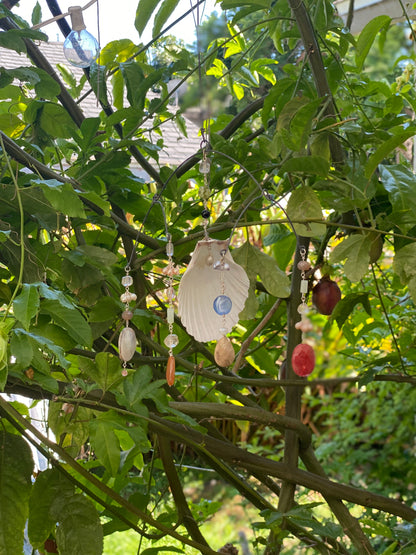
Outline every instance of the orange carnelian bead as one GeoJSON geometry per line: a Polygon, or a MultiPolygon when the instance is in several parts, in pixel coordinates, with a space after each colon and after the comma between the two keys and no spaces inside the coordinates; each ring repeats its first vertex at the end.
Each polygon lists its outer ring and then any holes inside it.
{"type": "Polygon", "coordinates": [[[169,386],[173,386],[175,379],[175,360],[174,356],[170,355],[168,359],[166,371],[166,379],[169,386]]]}

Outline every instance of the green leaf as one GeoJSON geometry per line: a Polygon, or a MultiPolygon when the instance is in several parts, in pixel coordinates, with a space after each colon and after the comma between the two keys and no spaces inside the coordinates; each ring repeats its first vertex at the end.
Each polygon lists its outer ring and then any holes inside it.
{"type": "Polygon", "coordinates": [[[367,313],[367,314],[371,316],[371,305],[369,299],[369,293],[366,292],[362,293],[352,293],[342,298],[336,305],[330,318],[337,322],[339,328],[340,330],[347,319],[354,309],[357,304],[362,304],[367,313]]]}
{"type": "Polygon", "coordinates": [[[33,9],[31,19],[32,25],[36,25],[42,22],[42,14],[41,7],[38,1],[37,1],[35,6],[33,9]]]}
{"type": "MultiPolygon", "coordinates": [[[[123,404],[137,413],[147,415],[148,411],[143,403],[143,399],[151,399],[156,402],[157,406],[159,405],[161,399],[159,393],[160,393],[160,389],[164,383],[164,380],[151,381],[153,376],[151,368],[148,366],[142,366],[133,374],[127,377],[123,384],[124,396],[123,400],[123,404]]],[[[162,404],[161,411],[165,408],[162,404]]]]}
{"type": "Polygon", "coordinates": [[[293,157],[283,163],[279,171],[279,175],[283,175],[285,173],[298,173],[319,175],[324,177],[328,174],[330,167],[329,161],[325,158],[318,156],[300,156],[298,157],[293,157]]]}
{"type": "Polygon", "coordinates": [[[77,128],[69,114],[62,106],[51,102],[39,102],[40,106],[38,110],[38,122],[44,132],[53,137],[71,138],[77,132],[77,128]]]}
{"type": "Polygon", "coordinates": [[[162,28],[173,12],[177,6],[180,0],[164,0],[159,10],[155,16],[153,28],[152,33],[153,39],[161,32],[162,28]]]}
{"type": "Polygon", "coordinates": [[[261,277],[263,284],[268,292],[272,295],[281,298],[285,298],[289,296],[290,292],[289,277],[279,267],[274,259],[269,256],[258,248],[247,242],[244,245],[232,251],[232,255],[235,261],[245,269],[251,282],[255,281],[257,274],[261,277]]]}
{"type": "Polygon", "coordinates": [[[391,540],[393,536],[391,528],[382,522],[378,522],[368,517],[364,517],[360,519],[360,523],[363,527],[366,532],[370,532],[370,534],[387,538],[391,540]]]}
{"type": "Polygon", "coordinates": [[[38,290],[35,284],[23,284],[21,293],[17,296],[13,302],[13,311],[16,319],[22,323],[23,327],[27,330],[33,317],[38,313],[40,302],[38,290]]]}
{"type": "Polygon", "coordinates": [[[330,259],[331,263],[337,263],[345,259],[344,272],[347,278],[351,281],[359,281],[367,273],[370,260],[370,250],[372,242],[372,238],[368,235],[355,234],[348,237],[335,247],[331,254],[330,259]]]}
{"type": "Polygon", "coordinates": [[[15,362],[13,365],[13,369],[18,370],[24,369],[28,367],[32,361],[33,355],[33,348],[32,343],[29,337],[26,333],[21,333],[19,329],[14,329],[11,334],[10,345],[10,350],[11,354],[15,357],[15,362]]]}
{"type": "Polygon", "coordinates": [[[82,201],[69,183],[62,183],[54,179],[48,180],[42,180],[38,179],[31,182],[35,185],[40,186],[46,198],[55,210],[70,217],[76,217],[85,218],[85,213],[82,201]]]}
{"type": "Polygon", "coordinates": [[[109,250],[104,248],[93,245],[81,245],[76,249],[81,252],[85,255],[89,262],[99,267],[108,267],[116,263],[118,259],[116,254],[109,250]]]}
{"type": "Polygon", "coordinates": [[[34,333],[30,333],[20,328],[19,332],[20,334],[24,333],[28,335],[35,343],[38,347],[43,350],[45,349],[51,354],[56,356],[59,364],[65,368],[67,368],[70,366],[70,362],[65,358],[65,354],[64,350],[53,342],[46,338],[42,336],[38,335],[34,333]]]}
{"type": "Polygon", "coordinates": [[[98,513],[90,500],[80,494],[76,494],[71,497],[63,499],[56,498],[51,508],[51,512],[59,524],[57,528],[56,539],[60,555],[102,555],[103,549],[103,531],[98,513]]]}
{"type": "Polygon", "coordinates": [[[403,231],[407,231],[416,224],[416,201],[414,192],[415,184],[415,178],[412,171],[403,165],[394,165],[388,166],[380,165],[379,168],[381,181],[389,195],[389,199],[393,208],[393,213],[391,217],[403,231]]]}
{"type": "Polygon", "coordinates": [[[33,486],[29,503],[28,536],[33,547],[43,547],[44,542],[53,530],[57,520],[51,516],[50,511],[51,505],[56,497],[65,498],[73,495],[74,491],[74,486],[56,469],[48,469],[39,473],[33,486]]]}
{"type": "Polygon", "coordinates": [[[358,71],[361,71],[365,60],[376,37],[380,30],[389,26],[392,18],[387,15],[380,15],[369,21],[360,34],[356,44],[356,49],[355,60],[358,71]]]}
{"type": "Polygon", "coordinates": [[[92,345],[92,336],[91,329],[87,322],[79,311],[73,307],[70,309],[64,306],[55,303],[54,301],[45,299],[41,303],[41,310],[49,314],[57,325],[61,326],[77,343],[88,347],[92,345]]]}
{"type": "Polygon", "coordinates": [[[7,555],[19,554],[23,552],[24,532],[29,510],[29,498],[31,490],[31,477],[33,470],[33,460],[28,443],[22,438],[14,434],[6,433],[2,427],[0,433],[0,553],[7,555]]]}
{"type": "Polygon", "coordinates": [[[393,268],[396,273],[404,284],[408,284],[409,291],[414,302],[416,302],[416,266],[415,268],[416,260],[416,243],[411,243],[406,245],[396,252],[393,264],[393,268]]]}
{"type": "Polygon", "coordinates": [[[415,135],[416,131],[414,127],[408,127],[406,130],[392,137],[384,142],[369,158],[366,164],[365,171],[365,176],[369,179],[377,168],[378,164],[380,164],[387,156],[391,154],[393,150],[402,145],[409,138],[415,135]]]}
{"type": "Polygon", "coordinates": [[[326,230],[326,226],[323,224],[311,222],[307,220],[323,220],[322,211],[318,196],[312,188],[307,186],[301,186],[294,190],[291,194],[287,207],[287,212],[288,216],[292,222],[297,234],[301,236],[309,237],[322,236],[326,230]],[[300,222],[305,221],[305,223],[300,222]]]}
{"type": "Polygon", "coordinates": [[[116,476],[119,470],[120,462],[120,443],[114,431],[114,430],[118,425],[118,423],[113,421],[112,414],[113,410],[90,421],[90,439],[92,447],[96,455],[110,474],[112,476],[116,476]]]}
{"type": "Polygon", "coordinates": [[[158,0],[140,0],[137,7],[135,21],[135,26],[140,36],[142,34],[151,17],[159,2],[158,0]]]}
{"type": "Polygon", "coordinates": [[[80,369],[104,391],[106,391],[120,382],[123,378],[121,374],[122,369],[119,358],[109,352],[96,353],[95,362],[90,359],[83,357],[78,358],[80,369]]]}

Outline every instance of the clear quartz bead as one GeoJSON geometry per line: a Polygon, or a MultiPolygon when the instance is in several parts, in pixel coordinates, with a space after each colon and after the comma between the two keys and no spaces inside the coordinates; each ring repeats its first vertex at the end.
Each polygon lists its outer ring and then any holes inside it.
{"type": "Polygon", "coordinates": [[[200,173],[204,174],[208,174],[210,170],[210,166],[211,164],[209,159],[207,158],[203,159],[202,159],[199,165],[199,169],[200,173]]]}
{"type": "Polygon", "coordinates": [[[212,266],[213,262],[213,258],[212,255],[208,255],[206,259],[206,265],[208,266],[212,266]]]}
{"type": "Polygon", "coordinates": [[[126,276],[123,276],[121,282],[123,286],[127,287],[132,285],[133,284],[133,280],[132,276],[128,275],[124,275],[126,276]]]}
{"type": "Polygon", "coordinates": [[[175,312],[173,307],[168,307],[167,310],[167,323],[169,324],[173,324],[174,322],[174,318],[175,312]]]}
{"type": "Polygon", "coordinates": [[[219,328],[219,332],[224,335],[226,335],[228,333],[228,329],[224,327],[220,327],[222,328],[219,328]]]}
{"type": "Polygon", "coordinates": [[[299,314],[307,314],[309,312],[309,308],[305,303],[301,303],[298,307],[297,310],[299,314]]]}
{"type": "Polygon", "coordinates": [[[169,301],[172,301],[175,297],[175,291],[173,287],[171,286],[169,286],[166,290],[166,294],[169,301]]]}
{"type": "Polygon", "coordinates": [[[166,246],[166,253],[168,257],[173,256],[174,252],[174,244],[169,241],[166,246]]]}
{"type": "Polygon", "coordinates": [[[178,336],[175,334],[169,334],[164,340],[165,345],[170,349],[175,348],[178,344],[179,343],[178,336]]]}

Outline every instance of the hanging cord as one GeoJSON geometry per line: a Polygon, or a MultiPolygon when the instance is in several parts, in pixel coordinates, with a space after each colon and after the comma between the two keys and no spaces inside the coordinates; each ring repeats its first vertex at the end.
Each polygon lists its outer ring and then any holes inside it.
{"type": "MultiPolygon", "coordinates": [[[[61,19],[66,17],[70,15],[70,14],[69,10],[68,12],[60,14],[50,19],[40,23],[33,26],[32,27],[33,31],[41,28],[61,19]]],[[[90,0],[85,6],[81,7],[82,12],[83,11],[87,9],[95,3],[97,2],[97,4],[98,4],[98,0],[90,0]]]]}

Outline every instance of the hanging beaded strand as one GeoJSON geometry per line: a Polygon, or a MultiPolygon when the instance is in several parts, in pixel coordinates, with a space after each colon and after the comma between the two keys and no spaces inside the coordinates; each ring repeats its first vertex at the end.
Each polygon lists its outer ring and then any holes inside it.
{"type": "Polygon", "coordinates": [[[179,344],[178,336],[173,333],[173,328],[175,313],[173,301],[174,301],[175,295],[173,284],[173,276],[179,274],[179,270],[175,266],[173,262],[174,247],[172,242],[172,238],[170,234],[167,235],[168,242],[166,248],[166,253],[168,257],[168,264],[162,272],[169,277],[166,291],[168,300],[167,315],[167,320],[169,331],[169,333],[164,341],[169,350],[169,354],[166,371],[166,379],[169,386],[174,385],[175,375],[175,359],[173,355],[173,349],[179,344]]]}
{"type": "Polygon", "coordinates": [[[232,301],[228,295],[226,295],[225,287],[224,272],[229,271],[230,267],[225,258],[227,250],[223,249],[220,253],[221,258],[214,263],[213,269],[221,272],[220,275],[220,294],[214,299],[213,308],[216,313],[222,317],[222,327],[219,328],[219,331],[223,336],[217,343],[214,353],[214,357],[216,362],[219,366],[226,367],[232,363],[235,355],[233,347],[230,340],[226,335],[227,331],[226,324],[226,315],[229,314],[232,308],[232,301]]]}
{"type": "Polygon", "coordinates": [[[130,302],[138,300],[135,293],[130,292],[129,288],[133,283],[133,279],[130,275],[131,268],[128,264],[125,268],[126,275],[122,278],[121,283],[125,288],[125,292],[120,296],[120,300],[126,305],[122,314],[122,318],[125,322],[125,327],[120,333],[118,342],[119,352],[119,357],[123,362],[122,367],[123,365],[122,376],[128,376],[127,362],[131,360],[136,350],[137,342],[136,335],[133,329],[129,325],[130,321],[133,317],[133,312],[130,308],[130,302]]]}
{"type": "Polygon", "coordinates": [[[297,267],[301,274],[300,286],[301,302],[297,309],[298,312],[301,316],[301,320],[295,324],[295,328],[302,332],[302,343],[300,343],[294,348],[291,359],[292,366],[294,373],[302,377],[307,376],[312,372],[315,365],[315,355],[312,347],[308,344],[303,342],[306,333],[312,330],[312,324],[307,316],[309,308],[306,302],[306,296],[308,292],[309,282],[305,273],[310,270],[311,266],[310,262],[306,258],[306,251],[305,247],[301,246],[300,251],[301,260],[298,262],[297,267]]]}
{"type": "Polygon", "coordinates": [[[306,278],[306,272],[310,270],[311,266],[310,262],[306,258],[306,251],[305,247],[300,247],[300,255],[302,259],[298,262],[297,267],[301,273],[300,291],[301,295],[301,303],[298,307],[298,312],[301,316],[301,320],[295,324],[295,328],[300,330],[304,333],[312,330],[312,325],[310,321],[306,316],[309,312],[309,308],[306,302],[306,296],[308,292],[309,282],[306,278]]]}
{"type": "Polygon", "coordinates": [[[210,188],[209,180],[211,164],[211,161],[208,157],[209,142],[206,138],[204,128],[201,128],[201,134],[203,138],[201,142],[202,157],[201,161],[199,165],[199,172],[203,175],[204,183],[202,187],[200,187],[199,191],[203,204],[203,208],[201,215],[203,219],[204,237],[207,240],[209,240],[207,229],[209,221],[210,215],[210,211],[208,207],[208,201],[211,193],[210,188]]]}

